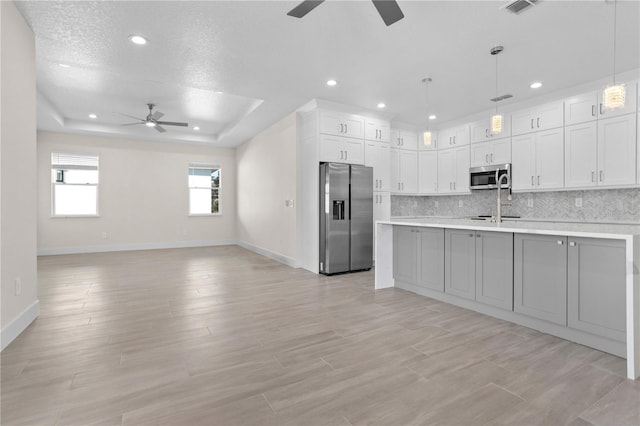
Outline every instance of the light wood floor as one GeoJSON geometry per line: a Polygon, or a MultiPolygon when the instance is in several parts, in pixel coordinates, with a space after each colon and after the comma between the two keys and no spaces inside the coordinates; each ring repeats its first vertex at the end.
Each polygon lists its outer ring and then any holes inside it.
{"type": "Polygon", "coordinates": [[[473,425],[532,424],[614,425],[639,424],[640,381],[625,380],[625,360],[541,333],[400,290],[373,290],[372,271],[329,278],[290,268],[235,246],[42,257],[39,261],[41,316],[2,353],[1,424],[122,425],[159,424],[188,425],[285,425],[428,424],[473,425]]]}

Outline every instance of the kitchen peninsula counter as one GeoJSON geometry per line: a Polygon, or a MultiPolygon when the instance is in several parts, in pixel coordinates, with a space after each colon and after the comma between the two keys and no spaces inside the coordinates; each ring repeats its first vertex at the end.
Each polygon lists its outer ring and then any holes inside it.
{"type": "MultiPolygon", "coordinates": [[[[469,218],[419,217],[412,218],[393,218],[388,221],[376,221],[375,288],[382,289],[396,286],[394,279],[394,227],[435,228],[466,231],[510,233],[514,235],[532,235],[617,240],[619,245],[625,244],[625,272],[626,336],[627,377],[634,380],[640,376],[640,225],[554,222],[513,219],[506,220],[499,224],[488,220],[474,220],[469,218]]],[[[460,306],[567,338],[557,325],[549,324],[536,319],[532,320],[512,311],[502,311],[475,301],[459,298],[446,292],[426,290],[421,294],[460,306]]]]}

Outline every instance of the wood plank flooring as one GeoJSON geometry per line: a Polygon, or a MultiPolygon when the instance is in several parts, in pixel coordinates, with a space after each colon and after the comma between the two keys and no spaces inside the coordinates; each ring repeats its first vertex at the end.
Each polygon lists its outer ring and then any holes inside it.
{"type": "Polygon", "coordinates": [[[38,262],[41,316],[1,354],[1,420],[3,425],[142,425],[151,424],[184,425],[509,425],[640,425],[640,382],[625,379],[625,360],[562,339],[397,289],[373,291],[373,272],[327,277],[288,267],[235,246],[40,257],[38,262]]]}

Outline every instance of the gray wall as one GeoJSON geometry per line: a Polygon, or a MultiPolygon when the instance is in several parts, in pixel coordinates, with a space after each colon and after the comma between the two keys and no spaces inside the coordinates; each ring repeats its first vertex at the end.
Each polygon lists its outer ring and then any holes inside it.
{"type": "MultiPolygon", "coordinates": [[[[549,219],[575,221],[622,222],[640,223],[640,188],[621,189],[520,193],[514,193],[512,207],[503,207],[503,215],[518,215],[523,218],[536,219],[549,219]],[[582,198],[582,207],[575,207],[575,198],[582,198]],[[533,207],[527,206],[530,198],[533,202],[533,207]]],[[[465,216],[496,213],[496,193],[493,189],[486,191],[474,191],[471,195],[439,196],[391,196],[391,216],[465,216]],[[463,205],[459,206],[461,200],[463,205]]],[[[503,198],[506,199],[506,191],[503,191],[503,198]]]]}

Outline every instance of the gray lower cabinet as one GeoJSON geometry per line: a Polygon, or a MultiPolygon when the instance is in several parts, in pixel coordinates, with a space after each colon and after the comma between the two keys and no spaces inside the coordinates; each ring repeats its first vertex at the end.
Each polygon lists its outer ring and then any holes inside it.
{"type": "Polygon", "coordinates": [[[514,311],[523,314],[563,325],[567,325],[567,237],[526,234],[515,234],[514,239],[514,311]]]}
{"type": "Polygon", "coordinates": [[[441,228],[418,228],[417,237],[418,246],[417,279],[416,283],[418,286],[442,292],[444,291],[444,237],[445,231],[441,228]]]}
{"type": "Polygon", "coordinates": [[[445,292],[456,296],[474,300],[475,298],[475,261],[476,257],[475,232],[467,230],[445,229],[445,292]]]}
{"type": "Polygon", "coordinates": [[[625,267],[626,251],[625,241],[615,240],[569,237],[568,258],[568,323],[569,327],[623,342],[626,342],[625,288],[626,278],[625,267]]]}
{"type": "Polygon", "coordinates": [[[475,297],[476,301],[508,310],[513,310],[513,233],[476,231],[475,246],[476,255],[475,264],[475,297]]]}
{"type": "Polygon", "coordinates": [[[417,275],[417,231],[415,227],[405,226],[393,226],[393,274],[395,280],[405,282],[411,284],[415,284],[417,275]]]}

